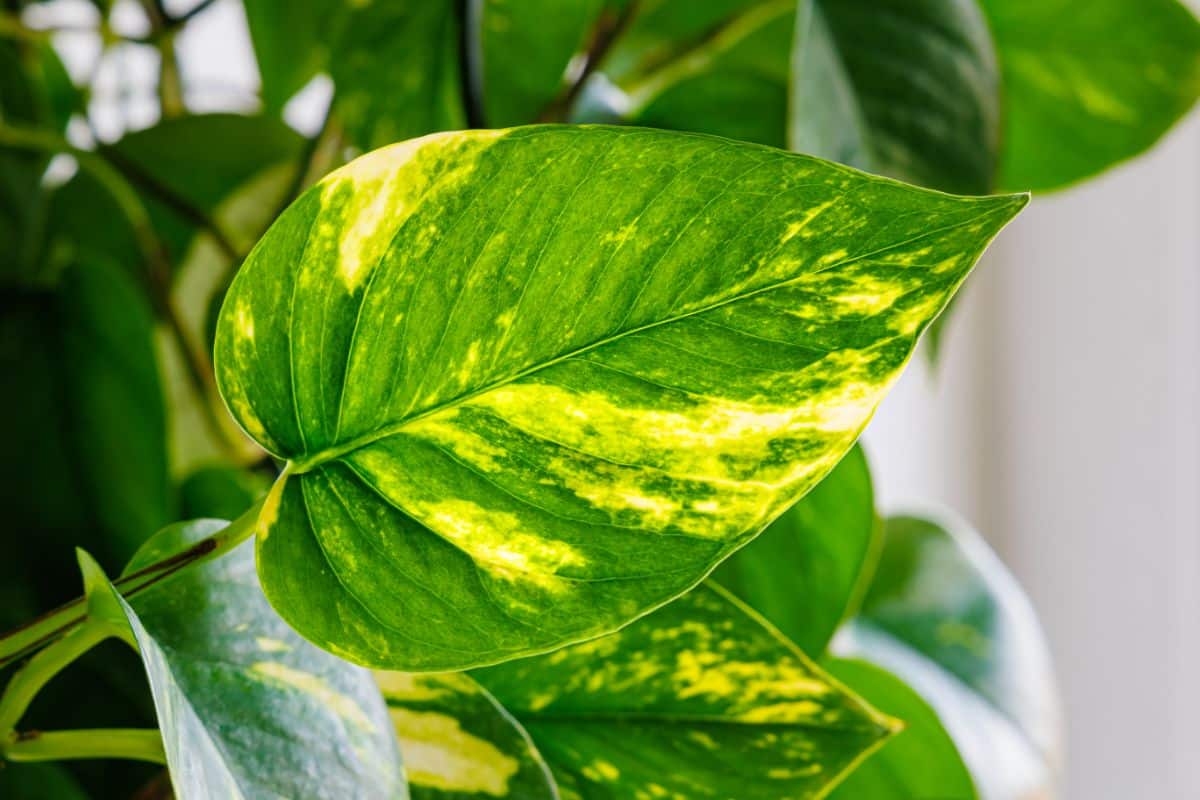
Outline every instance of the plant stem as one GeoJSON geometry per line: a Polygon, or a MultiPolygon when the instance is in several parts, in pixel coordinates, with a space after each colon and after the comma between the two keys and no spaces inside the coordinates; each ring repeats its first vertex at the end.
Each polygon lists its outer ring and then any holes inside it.
{"type": "MultiPolygon", "coordinates": [[[[216,558],[230,551],[253,536],[262,502],[260,501],[227,527],[180,552],[169,555],[144,568],[123,576],[114,582],[114,586],[127,598],[163,581],[188,568],[216,558]]],[[[85,611],[86,605],[83,598],[78,598],[0,637],[0,669],[27,654],[43,647],[75,629],[87,619],[85,611]]]]}
{"type": "Polygon", "coordinates": [[[38,692],[64,668],[112,634],[108,626],[91,621],[66,635],[34,656],[14,674],[0,699],[0,741],[7,741],[12,736],[17,724],[38,692]]]}
{"type": "Polygon", "coordinates": [[[460,89],[467,128],[486,128],[482,90],[482,54],[479,49],[479,39],[472,34],[478,27],[480,11],[478,0],[457,0],[455,7],[458,39],[457,43],[460,89]]]}
{"type": "Polygon", "coordinates": [[[598,18],[589,38],[589,45],[585,51],[583,63],[578,73],[556,98],[549,103],[538,116],[537,122],[564,122],[566,118],[589,78],[597,70],[612,47],[638,12],[638,0],[630,0],[619,13],[614,14],[609,10],[604,10],[598,18]]]}
{"type": "Polygon", "coordinates": [[[161,734],[155,729],[86,729],[47,732],[33,731],[15,735],[3,745],[4,755],[8,760],[16,762],[30,762],[75,759],[99,759],[116,758],[146,761],[161,765],[167,765],[161,734]]]}
{"type": "Polygon", "coordinates": [[[212,368],[206,353],[191,343],[170,292],[170,267],[147,212],[136,191],[110,160],[95,152],[75,147],[57,134],[47,131],[14,126],[0,123],[0,145],[51,153],[65,153],[74,157],[82,168],[88,170],[110,194],[128,221],[146,266],[143,276],[143,283],[159,317],[165,324],[182,357],[192,386],[199,396],[206,420],[216,439],[236,458],[240,458],[240,451],[228,428],[222,424],[212,368]]]}

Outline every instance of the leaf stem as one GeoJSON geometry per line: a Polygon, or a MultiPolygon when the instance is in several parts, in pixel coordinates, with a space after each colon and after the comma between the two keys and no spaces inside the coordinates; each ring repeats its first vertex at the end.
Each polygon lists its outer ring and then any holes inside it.
{"type": "MultiPolygon", "coordinates": [[[[179,552],[166,555],[148,566],[125,575],[114,582],[114,586],[127,598],[172,577],[183,570],[219,557],[232,550],[253,536],[262,504],[262,500],[227,527],[179,552]]],[[[0,669],[29,653],[41,649],[80,626],[87,619],[84,598],[78,598],[9,632],[0,638],[0,669]]]]}
{"type": "Polygon", "coordinates": [[[106,759],[115,758],[146,761],[165,766],[167,762],[161,735],[157,729],[84,729],[45,732],[33,731],[16,734],[4,743],[4,755],[8,760],[16,762],[31,762],[76,759],[106,759]]]}

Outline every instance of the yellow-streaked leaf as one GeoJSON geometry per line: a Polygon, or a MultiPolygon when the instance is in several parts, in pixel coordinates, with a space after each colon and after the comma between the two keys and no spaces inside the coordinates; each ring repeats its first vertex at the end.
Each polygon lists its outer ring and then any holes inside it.
{"type": "Polygon", "coordinates": [[[376,674],[398,736],[413,800],[471,800],[475,798],[512,798],[516,800],[558,800],[558,789],[544,760],[524,728],[478,683],[464,673],[414,673],[380,672],[376,674]]]}
{"type": "Polygon", "coordinates": [[[499,662],[610,632],[687,590],[820,480],[849,449],[907,360],[921,332],[944,306],[993,235],[1025,204],[1026,197],[961,198],[909,187],[804,156],[706,136],[631,128],[538,126],[434,135],[377,151],[328,176],[282,215],[245,262],[221,310],[216,345],[218,383],[232,413],[256,442],[290,463],[266,502],[259,526],[258,562],[264,589],[278,611],[309,640],[361,664],[405,670],[447,670],[499,662]]]}
{"type": "Polygon", "coordinates": [[[824,795],[853,764],[884,742],[899,726],[840,687],[771,626],[711,581],[618,633],[546,655],[476,671],[474,675],[524,725],[548,761],[565,798],[597,800],[638,797],[813,799],[824,795]]]}

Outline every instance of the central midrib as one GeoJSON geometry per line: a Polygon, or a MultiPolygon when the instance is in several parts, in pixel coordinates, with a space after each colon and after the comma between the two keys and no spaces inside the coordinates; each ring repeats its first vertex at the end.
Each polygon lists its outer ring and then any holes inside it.
{"type": "MultiPolygon", "coordinates": [[[[955,223],[926,231],[903,240],[835,262],[824,267],[801,274],[791,278],[721,300],[700,308],[613,334],[491,382],[471,391],[456,396],[411,416],[310,455],[287,460],[288,474],[301,475],[331,461],[337,460],[359,449],[400,433],[405,427],[466,403],[491,391],[553,366],[631,335],[712,311],[730,304],[781,289],[817,274],[841,267],[897,249],[929,237],[969,225],[991,214],[1006,210],[1008,206],[995,203],[1000,197],[977,198],[991,206],[981,213],[955,223]]],[[[971,270],[967,270],[959,279],[960,283],[971,270]]],[[[1011,199],[1021,195],[1011,195],[1006,199],[1011,199]]]]}

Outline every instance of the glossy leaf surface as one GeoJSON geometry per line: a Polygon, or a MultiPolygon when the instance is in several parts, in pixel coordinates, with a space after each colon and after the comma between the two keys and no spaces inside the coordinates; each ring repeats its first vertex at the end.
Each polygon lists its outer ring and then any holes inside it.
{"type": "Polygon", "coordinates": [[[879,532],[869,468],[861,447],[856,446],[811,492],[772,523],[757,539],[722,563],[714,574],[715,579],[762,615],[813,658],[820,658],[839,624],[851,611],[860,582],[879,532]]]}
{"type": "MultiPolygon", "coordinates": [[[[83,564],[91,587],[91,604],[120,609],[137,642],[149,677],[177,796],[184,800],[234,797],[376,798],[380,800],[407,797],[396,743],[383,702],[369,672],[341,661],[303,641],[270,608],[257,585],[251,546],[245,545],[222,558],[188,570],[175,579],[138,594],[131,607],[113,591],[95,566],[83,564]]],[[[224,527],[220,520],[204,520],[167,527],[146,544],[129,566],[129,572],[177,552],[224,527]]]]}
{"type": "Polygon", "coordinates": [[[973,800],[977,796],[973,782],[954,744],[935,713],[915,692],[894,676],[878,667],[863,661],[832,659],[822,664],[835,677],[882,711],[904,721],[905,728],[855,768],[830,796],[834,800],[914,800],[921,798],[944,800],[973,800]]]}
{"type": "Polygon", "coordinates": [[[1060,727],[1059,702],[1047,648],[1031,606],[1007,570],[976,533],[946,513],[896,516],[888,520],[879,566],[858,618],[835,642],[835,650],[882,666],[909,684],[935,709],[968,765],[981,793],[988,798],[1021,798],[1052,793],[1059,765],[1060,727]]]}
{"type": "Polygon", "coordinates": [[[332,174],[283,214],[248,259],[222,308],[216,347],[218,382],[232,413],[254,439],[292,465],[267,502],[259,532],[259,570],[271,603],[311,641],[364,664],[412,670],[454,669],[495,662],[608,632],[683,592],[824,476],[846,452],[907,359],[922,329],[941,309],[988,241],[1024,204],[1025,197],[957,198],[915,189],[800,156],[708,137],[623,128],[549,126],[434,136],[378,151],[332,174]]]}
{"type": "Polygon", "coordinates": [[[1004,140],[999,185],[1037,190],[1055,189],[1082,179],[1146,150],[1193,105],[1200,92],[1200,25],[1187,7],[1175,0],[1097,0],[1083,4],[1057,0],[982,0],[1001,62],[1004,88],[1004,140]]]}
{"type": "Polygon", "coordinates": [[[413,800],[471,800],[475,798],[512,798],[516,800],[555,800],[560,796],[546,763],[522,726],[478,683],[463,673],[430,673],[424,674],[381,672],[376,674],[399,739],[413,800]]]}
{"type": "Polygon", "coordinates": [[[998,71],[987,26],[975,0],[801,0],[793,65],[790,147],[797,150],[840,160],[845,155],[853,165],[932,188],[961,192],[988,192],[993,184],[999,133],[998,71]]]}
{"type": "Polygon", "coordinates": [[[527,729],[551,766],[564,798],[688,797],[819,798],[851,764],[882,742],[895,726],[831,680],[786,639],[724,590],[708,582],[673,603],[617,633],[544,656],[521,660],[478,671],[475,675],[527,729]]]}

